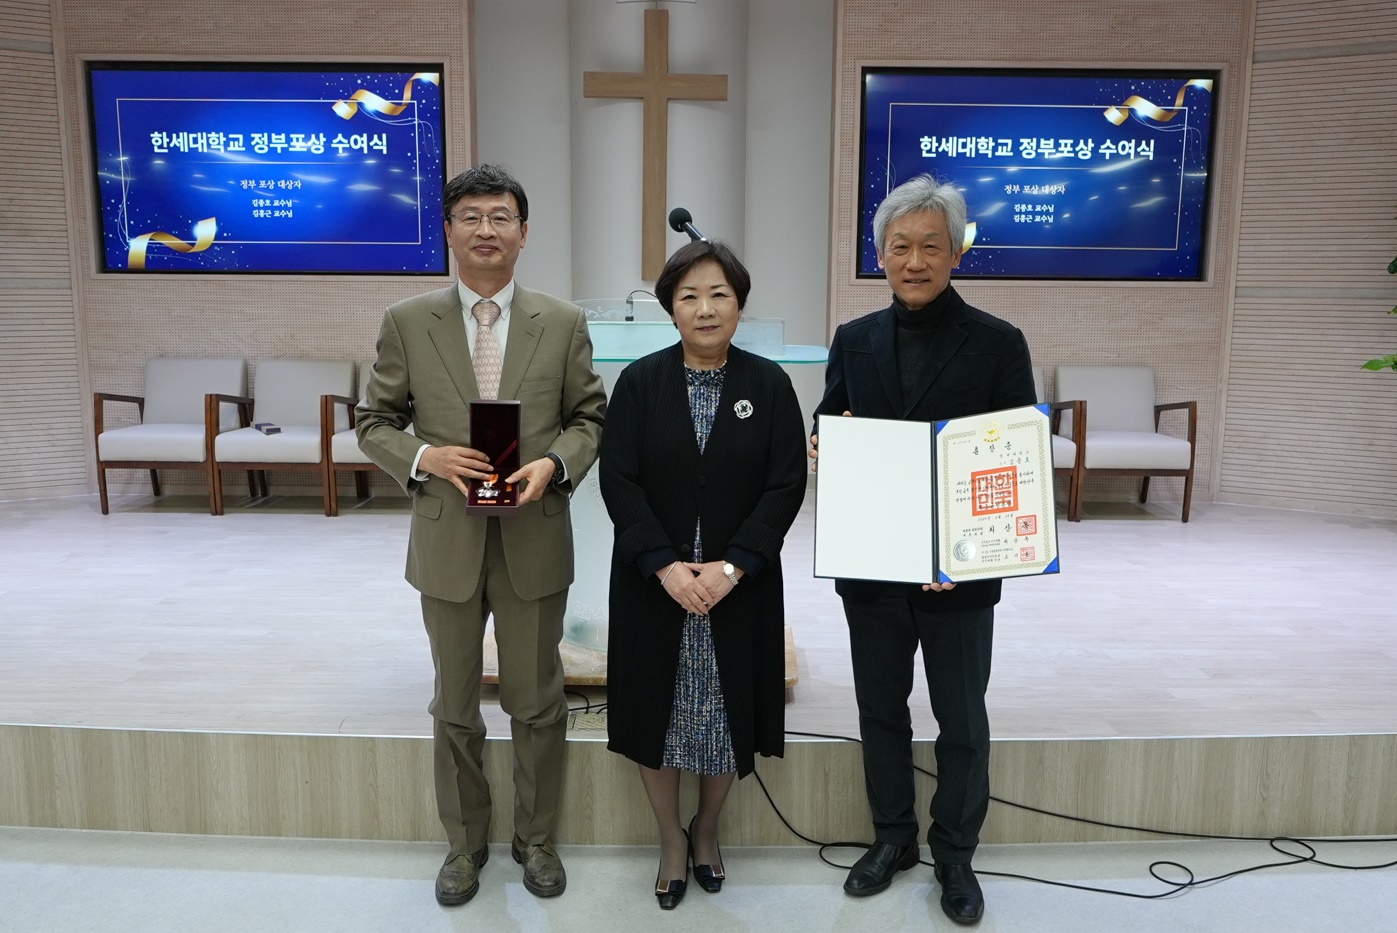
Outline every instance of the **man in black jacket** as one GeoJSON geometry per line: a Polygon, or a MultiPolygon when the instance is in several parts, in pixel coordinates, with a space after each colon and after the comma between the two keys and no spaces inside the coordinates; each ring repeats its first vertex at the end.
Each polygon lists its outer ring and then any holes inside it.
{"type": "MultiPolygon", "coordinates": [[[[940,729],[935,748],[938,778],[927,836],[944,912],[958,924],[975,924],[983,914],[983,895],[970,864],[988,808],[990,735],[985,697],[991,666],[993,607],[1000,598],[1000,581],[925,585],[841,579],[836,584],[848,621],[868,798],[875,829],[875,842],[851,870],[843,888],[849,895],[866,896],[887,889],[896,873],[919,863],[909,707],[916,650],[921,646],[933,713],[940,729]]],[[[967,207],[959,191],[924,174],[890,191],[873,218],[879,258],[894,296],[891,306],[838,327],[830,346],[825,393],[816,413],[931,422],[1035,403],[1028,343],[1016,327],[966,304],[948,281],[962,254],[967,207]]]]}

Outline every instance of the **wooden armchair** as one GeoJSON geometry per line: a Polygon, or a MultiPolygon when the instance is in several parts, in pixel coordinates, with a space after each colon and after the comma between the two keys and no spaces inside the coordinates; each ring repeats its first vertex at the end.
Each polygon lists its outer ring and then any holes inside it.
{"type": "MultiPolygon", "coordinates": [[[[250,407],[241,403],[246,387],[246,363],[237,358],[154,358],[146,361],[144,396],[96,392],[93,397],[94,446],[101,511],[109,515],[108,469],[148,469],[154,496],[162,495],[158,470],[172,468],[201,470],[210,476],[210,510],[214,509],[213,473],[211,455],[217,435],[249,423],[250,407]],[[106,403],[136,404],[139,423],[107,430],[105,417],[106,403]],[[225,404],[209,403],[210,394],[229,401],[225,404]]],[[[250,489],[255,480],[249,475],[250,489]]]]}
{"type": "MultiPolygon", "coordinates": [[[[1054,474],[1068,476],[1068,496],[1067,513],[1068,521],[1081,521],[1081,496],[1085,470],[1084,466],[1085,403],[1080,400],[1049,402],[1051,412],[1052,454],[1054,474]],[[1060,434],[1064,412],[1069,414],[1068,428],[1071,432],[1070,438],[1060,434]]],[[[1032,370],[1038,402],[1047,402],[1042,368],[1036,366],[1032,370]]]]}
{"type": "MultiPolygon", "coordinates": [[[[321,425],[326,454],[325,461],[326,516],[333,517],[339,515],[337,475],[338,471],[351,471],[354,475],[356,497],[361,501],[369,497],[368,481],[371,474],[379,469],[359,448],[355,429],[356,421],[355,406],[364,397],[373,361],[359,363],[360,400],[344,396],[327,395],[322,397],[321,425]],[[348,414],[348,429],[336,430],[336,407],[344,407],[348,414]]],[[[412,426],[408,425],[405,433],[414,434],[412,426]]]]}
{"type": "Polygon", "coordinates": [[[1154,373],[1148,366],[1058,366],[1056,387],[1058,396],[1082,399],[1091,415],[1085,434],[1084,468],[1087,475],[1142,477],[1138,501],[1145,503],[1151,476],[1183,477],[1182,522],[1189,519],[1197,443],[1197,401],[1156,404],[1154,373]],[[1177,410],[1187,412],[1187,440],[1158,432],[1162,413],[1177,410]]]}
{"type": "MultiPolygon", "coordinates": [[[[322,395],[348,396],[353,389],[354,365],[352,361],[266,359],[256,362],[254,398],[237,400],[252,405],[252,423],[271,423],[281,430],[268,435],[249,425],[220,435],[215,440],[211,474],[215,515],[223,515],[221,469],[232,467],[259,473],[262,495],[267,495],[265,471],[272,470],[316,473],[320,479],[328,515],[328,495],[325,491],[325,441],[321,423],[322,395]]],[[[336,428],[348,424],[348,418],[336,416],[336,428]]]]}

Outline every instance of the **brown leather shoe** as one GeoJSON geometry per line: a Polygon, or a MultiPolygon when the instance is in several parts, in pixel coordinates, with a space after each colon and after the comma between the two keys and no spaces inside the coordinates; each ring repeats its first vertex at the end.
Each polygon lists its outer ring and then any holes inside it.
{"type": "Polygon", "coordinates": [[[514,860],[523,866],[523,884],[534,896],[549,897],[560,895],[566,888],[566,874],[560,858],[552,844],[525,845],[516,835],[511,842],[511,850],[514,860]]]}
{"type": "Polygon", "coordinates": [[[488,846],[482,846],[478,851],[469,855],[461,855],[449,856],[439,871],[435,887],[435,895],[438,903],[444,906],[457,906],[468,902],[479,890],[478,872],[488,861],[489,853],[488,846]]]}

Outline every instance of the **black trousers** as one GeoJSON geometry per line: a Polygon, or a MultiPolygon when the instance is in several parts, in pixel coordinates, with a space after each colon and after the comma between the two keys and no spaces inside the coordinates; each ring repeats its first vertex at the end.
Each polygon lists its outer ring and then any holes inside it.
{"type": "Polygon", "coordinates": [[[990,735],[985,696],[990,674],[993,633],[993,607],[948,613],[928,611],[905,590],[890,588],[886,594],[873,599],[843,600],[849,628],[856,698],[858,704],[867,794],[877,841],[903,846],[914,844],[918,838],[909,701],[917,647],[921,648],[932,708],[939,727],[935,751],[938,778],[930,808],[932,823],[926,836],[934,861],[945,864],[971,862],[988,809],[990,735]]]}

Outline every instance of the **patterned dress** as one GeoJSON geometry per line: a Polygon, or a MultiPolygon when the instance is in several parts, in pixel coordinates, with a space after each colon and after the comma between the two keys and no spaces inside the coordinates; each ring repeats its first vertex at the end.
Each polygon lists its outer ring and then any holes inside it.
{"type": "MultiPolygon", "coordinates": [[[[685,618],[674,691],[674,701],[664,744],[663,765],[703,775],[726,774],[737,770],[710,626],[710,616],[688,613],[685,618]]],[[[698,449],[703,451],[712,428],[722,390],[724,369],[694,370],[685,366],[685,377],[698,449]]],[[[701,523],[696,524],[693,549],[693,562],[702,562],[701,523]]]]}

